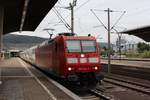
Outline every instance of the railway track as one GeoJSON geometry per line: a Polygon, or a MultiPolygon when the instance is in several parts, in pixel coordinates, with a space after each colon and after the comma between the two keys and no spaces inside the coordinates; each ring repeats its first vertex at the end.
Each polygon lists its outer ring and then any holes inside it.
{"type": "Polygon", "coordinates": [[[142,84],[135,82],[134,82],[127,80],[119,79],[119,78],[105,77],[104,82],[110,83],[115,85],[123,87],[129,89],[139,92],[149,95],[150,95],[150,86],[142,84]]]}
{"type": "Polygon", "coordinates": [[[146,81],[143,81],[142,83],[142,80],[141,79],[139,80],[137,79],[137,81],[133,80],[134,79],[130,77],[126,77],[118,75],[110,74],[112,75],[105,75],[104,82],[103,81],[102,86],[100,85],[96,87],[96,89],[91,90],[88,92],[92,95],[83,98],[81,99],[88,100],[100,100],[98,99],[107,100],[125,100],[130,98],[132,100],[131,98],[137,98],[137,100],[150,100],[148,99],[147,99],[147,95],[149,98],[150,92],[150,88],[149,84],[147,84],[150,82],[146,81]],[[137,94],[137,97],[136,95],[132,95],[129,93],[137,94]],[[140,95],[142,96],[143,94],[143,98],[140,97],[140,95]],[[148,82],[148,83],[144,83],[147,82],[148,82]],[[141,82],[138,82],[140,81],[141,81],[141,82]]]}
{"type": "Polygon", "coordinates": [[[114,99],[104,94],[104,91],[98,88],[94,89],[89,90],[86,96],[82,96],[80,97],[84,100],[114,100],[114,99]]]}
{"type": "MultiPolygon", "coordinates": [[[[125,76],[137,78],[148,80],[150,80],[149,76],[150,74],[150,70],[147,69],[149,68],[135,67],[131,66],[119,65],[111,65],[111,73],[125,76]]],[[[102,71],[105,72],[107,72],[108,71],[107,64],[102,64],[103,68],[102,66],[102,71]]]]}
{"type": "MultiPolygon", "coordinates": [[[[150,87],[147,83],[147,85],[133,81],[129,80],[125,80],[122,78],[115,77],[109,76],[105,76],[104,82],[103,82],[102,86],[97,86],[96,89],[90,90],[89,89],[89,94],[92,94],[84,97],[82,97],[82,99],[87,100],[100,100],[98,99],[103,100],[125,100],[129,98],[135,98],[136,98],[134,94],[133,96],[129,93],[139,94],[139,97],[143,95],[144,95],[145,95],[149,97],[150,93],[150,87]],[[118,94],[119,92],[120,96],[116,94],[118,94]],[[108,85],[105,85],[106,84],[108,85]],[[129,97],[128,96],[129,94],[129,97]]],[[[142,97],[142,99],[137,97],[138,99],[136,100],[143,100],[147,100],[145,96],[144,97],[144,99],[142,97]]]]}
{"type": "Polygon", "coordinates": [[[100,91],[102,90],[95,88],[97,89],[91,90],[89,92],[98,97],[102,99],[103,100],[114,100],[114,99],[106,95],[102,92],[104,90],[100,91]]]}
{"type": "Polygon", "coordinates": [[[110,95],[105,93],[107,88],[110,88],[110,86],[106,87],[105,86],[97,85],[97,87],[93,89],[90,89],[86,91],[86,95],[79,96],[84,100],[116,100],[110,95]]]}
{"type": "Polygon", "coordinates": [[[131,84],[137,85],[142,87],[145,87],[145,88],[150,88],[150,85],[149,85],[150,82],[147,81],[146,80],[136,79],[131,77],[125,77],[125,76],[121,76],[121,75],[110,74],[110,75],[105,74],[105,78],[108,78],[108,79],[114,79],[114,80],[118,80],[118,81],[126,82],[131,84]],[[146,82],[145,81],[146,81],[146,82]],[[145,82],[145,83],[144,83],[145,82]]]}

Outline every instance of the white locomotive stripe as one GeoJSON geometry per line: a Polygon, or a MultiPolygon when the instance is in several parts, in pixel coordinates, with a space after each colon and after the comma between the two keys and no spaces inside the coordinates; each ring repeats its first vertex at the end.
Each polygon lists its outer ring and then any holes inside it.
{"type": "Polygon", "coordinates": [[[25,64],[22,60],[18,58],[19,60],[19,61],[23,67],[27,70],[29,74],[35,78],[35,79],[43,88],[49,95],[53,100],[57,100],[57,99],[49,90],[36,76],[27,68],[25,64]]]}

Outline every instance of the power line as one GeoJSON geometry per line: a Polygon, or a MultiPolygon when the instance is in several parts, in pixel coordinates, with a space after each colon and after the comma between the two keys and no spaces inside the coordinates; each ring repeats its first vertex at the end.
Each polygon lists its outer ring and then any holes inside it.
{"type": "Polygon", "coordinates": [[[86,1],[77,8],[74,10],[77,11],[78,10],[88,3],[90,0],[88,0],[86,1]]]}
{"type": "MultiPolygon", "coordinates": [[[[92,9],[95,11],[102,11],[106,12],[108,10],[104,10],[96,9],[92,9]]],[[[115,11],[114,10],[110,10],[110,12],[125,12],[126,11],[119,11],[115,10],[115,11]]]]}
{"type": "MultiPolygon", "coordinates": [[[[78,10],[88,3],[90,0],[88,0],[86,1],[77,8],[76,8],[74,12],[78,10]]],[[[67,15],[65,18],[65,19],[70,16],[71,15],[67,15]]],[[[61,8],[67,8],[65,7],[58,7],[61,8]]]]}
{"type": "Polygon", "coordinates": [[[111,28],[111,31],[113,29],[123,16],[126,12],[124,10],[123,12],[116,22],[115,23],[111,28]]]}
{"type": "MultiPolygon", "coordinates": [[[[109,10],[109,12],[122,12],[122,13],[115,23],[110,29],[111,30],[114,28],[121,19],[126,12],[127,11],[119,11],[109,10]]],[[[104,10],[94,9],[92,10],[91,10],[96,17],[97,19],[99,19],[100,23],[101,21],[102,25],[104,25],[100,19],[98,18],[99,17],[95,15],[97,14],[93,11],[97,11],[108,12],[108,10],[104,10]]],[[[107,26],[103,27],[107,30],[109,30],[105,27],[107,26]]]]}
{"type": "Polygon", "coordinates": [[[56,15],[65,26],[69,31],[71,28],[70,26],[66,21],[57,10],[55,7],[52,9],[56,15]]]}
{"type": "Polygon", "coordinates": [[[106,26],[104,24],[98,17],[95,12],[91,9],[91,11],[98,20],[106,30],[108,30],[106,26]]]}

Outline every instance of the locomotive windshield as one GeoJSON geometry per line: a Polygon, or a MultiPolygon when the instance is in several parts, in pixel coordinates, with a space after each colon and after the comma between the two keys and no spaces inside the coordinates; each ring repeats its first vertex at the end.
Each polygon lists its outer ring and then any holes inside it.
{"type": "Polygon", "coordinates": [[[91,40],[67,40],[66,43],[67,47],[67,51],[70,52],[96,52],[96,42],[91,40]]]}
{"type": "Polygon", "coordinates": [[[82,52],[96,52],[96,45],[95,41],[81,41],[82,48],[82,52]]]}
{"type": "Polygon", "coordinates": [[[81,52],[81,50],[80,41],[76,40],[68,40],[70,41],[66,41],[67,47],[67,51],[70,52],[81,52]]]}

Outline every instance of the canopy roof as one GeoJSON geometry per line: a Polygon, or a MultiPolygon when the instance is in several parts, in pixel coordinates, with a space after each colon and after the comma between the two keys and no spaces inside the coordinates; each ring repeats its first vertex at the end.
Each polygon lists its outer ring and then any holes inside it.
{"type": "Polygon", "coordinates": [[[146,42],[150,42],[150,26],[147,26],[143,27],[134,29],[121,32],[121,33],[125,33],[130,35],[134,35],[146,41],[146,42]]]}
{"type": "Polygon", "coordinates": [[[0,0],[0,6],[4,8],[4,34],[11,32],[19,31],[21,25],[21,21],[23,17],[24,19],[23,14],[24,10],[26,10],[26,14],[24,23],[23,24],[22,30],[25,31],[34,31],[38,25],[39,25],[42,20],[46,15],[52,8],[58,0],[29,0],[28,4],[26,8],[25,7],[24,5],[26,0],[0,0]],[[27,11],[26,9],[27,7],[27,11]]]}

